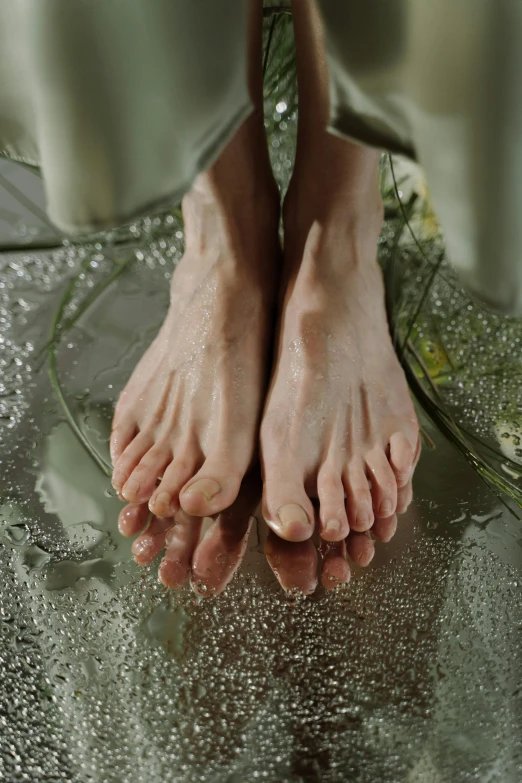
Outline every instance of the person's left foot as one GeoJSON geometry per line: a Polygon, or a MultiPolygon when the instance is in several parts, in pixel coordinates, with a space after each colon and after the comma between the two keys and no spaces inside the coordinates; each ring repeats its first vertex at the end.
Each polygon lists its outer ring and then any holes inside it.
{"type": "MultiPolygon", "coordinates": [[[[405,500],[411,499],[411,478],[418,450],[419,428],[407,383],[391,343],[384,302],[384,287],[376,256],[383,211],[375,176],[371,176],[371,187],[361,188],[352,202],[344,203],[343,196],[329,204],[321,197],[317,182],[292,188],[285,207],[285,258],[287,283],[282,310],[276,363],[261,427],[261,454],[264,483],[263,514],[275,533],[290,541],[303,541],[311,536],[315,525],[315,510],[310,498],[319,498],[319,530],[325,541],[341,541],[352,531],[347,541],[349,555],[361,564],[368,561],[367,547],[373,547],[366,531],[371,529],[380,540],[389,540],[396,525],[395,511],[404,511],[405,500]],[[314,204],[320,217],[314,218],[314,204]]],[[[324,187],[324,193],[336,193],[335,188],[324,187]]]]}

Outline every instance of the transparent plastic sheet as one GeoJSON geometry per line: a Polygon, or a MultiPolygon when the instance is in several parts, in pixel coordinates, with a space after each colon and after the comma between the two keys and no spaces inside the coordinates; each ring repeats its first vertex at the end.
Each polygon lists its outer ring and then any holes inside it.
{"type": "MultiPolygon", "coordinates": [[[[168,592],[157,582],[157,564],[140,570],[133,562],[129,543],[116,531],[120,504],[109,485],[107,442],[113,403],[135,363],[155,333],[168,297],[168,280],[183,250],[183,228],[177,208],[79,243],[62,243],[42,217],[41,192],[29,181],[33,174],[6,166],[0,172],[25,197],[25,204],[13,197],[0,241],[11,247],[0,255],[0,563],[0,780],[93,782],[188,781],[367,781],[429,783],[464,780],[516,782],[522,777],[520,676],[521,552],[516,443],[519,418],[510,372],[516,372],[520,323],[482,313],[453,280],[416,170],[399,161],[382,171],[387,207],[380,254],[387,273],[390,317],[414,387],[430,413],[429,400],[444,408],[453,425],[444,436],[420,408],[425,449],[416,473],[414,500],[390,545],[378,545],[376,558],[366,570],[355,568],[349,587],[328,593],[320,587],[307,599],[283,592],[264,553],[266,533],[258,508],[243,562],[222,597],[201,599],[188,586],[180,593],[168,592]],[[458,436],[465,428],[490,449],[463,448],[458,436]],[[476,452],[487,460],[488,475],[477,473],[476,452]],[[496,358],[497,375],[486,372],[496,358]]],[[[274,169],[284,190],[292,164],[296,117],[291,31],[286,15],[267,18],[267,128],[274,169]]]]}

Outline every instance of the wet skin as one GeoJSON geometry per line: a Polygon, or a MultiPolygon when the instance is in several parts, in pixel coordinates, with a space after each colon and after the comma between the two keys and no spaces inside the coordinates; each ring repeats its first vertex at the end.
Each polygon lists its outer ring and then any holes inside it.
{"type": "Polygon", "coordinates": [[[341,542],[352,532],[391,528],[400,494],[410,483],[419,448],[418,424],[405,378],[391,344],[384,303],[384,287],[375,252],[383,213],[374,170],[368,171],[373,187],[358,193],[356,208],[345,189],[337,200],[314,202],[314,187],[291,186],[284,211],[285,236],[284,263],[280,270],[276,227],[279,207],[267,197],[264,222],[254,231],[246,217],[256,215],[260,200],[243,201],[244,226],[238,225],[236,204],[221,204],[206,186],[185,200],[187,251],[173,277],[171,306],[159,334],[136,368],[117,405],[110,442],[114,465],[113,484],[123,499],[136,505],[145,504],[158,519],[170,519],[181,510],[189,517],[213,516],[227,509],[236,500],[242,480],[259,453],[263,474],[263,515],[275,533],[290,542],[309,539],[317,523],[324,541],[341,542]],[[273,338],[277,286],[279,290],[279,314],[271,381],[267,393],[268,359],[273,338]],[[317,516],[311,503],[314,498],[320,499],[317,516]]]}
{"type": "MultiPolygon", "coordinates": [[[[136,563],[142,566],[152,563],[159,554],[163,553],[158,569],[159,579],[167,587],[180,590],[189,579],[193,591],[204,597],[217,596],[226,588],[241,565],[246,552],[252,527],[257,524],[253,514],[259,502],[261,491],[261,477],[255,469],[245,478],[235,503],[216,517],[201,539],[203,520],[199,517],[190,517],[180,510],[175,518],[157,518],[150,514],[147,504],[127,505],[119,515],[119,531],[126,537],[136,536],[132,549],[136,563]]],[[[375,552],[374,538],[382,542],[388,542],[396,530],[397,519],[395,515],[387,520],[379,520],[370,532],[359,533],[352,530],[346,540],[332,543],[323,541],[286,542],[270,530],[265,543],[265,553],[269,564],[284,591],[299,591],[306,595],[314,592],[319,582],[328,590],[348,584],[351,574],[348,558],[362,568],[370,564],[375,552]]],[[[410,483],[399,491],[398,514],[406,511],[412,496],[410,483]]]]}

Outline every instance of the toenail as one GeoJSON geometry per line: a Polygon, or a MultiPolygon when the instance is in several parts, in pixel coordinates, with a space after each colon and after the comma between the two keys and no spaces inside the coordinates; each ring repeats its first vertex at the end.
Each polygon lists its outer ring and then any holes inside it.
{"type": "Polygon", "coordinates": [[[183,492],[183,496],[193,496],[200,493],[208,501],[212,500],[221,490],[221,486],[214,480],[210,479],[201,479],[197,481],[183,492]]]}
{"type": "Polygon", "coordinates": [[[393,511],[393,504],[388,500],[382,502],[380,509],[381,518],[386,518],[392,515],[393,511]]]}
{"type": "Polygon", "coordinates": [[[167,492],[161,492],[154,498],[150,501],[150,506],[155,508],[160,507],[162,510],[165,509],[165,513],[173,512],[174,510],[171,505],[171,495],[167,492]]]}
{"type": "Polygon", "coordinates": [[[310,526],[310,521],[306,513],[303,508],[296,504],[289,504],[280,508],[278,512],[278,516],[284,529],[285,528],[290,527],[296,524],[310,526]]]}
{"type": "Polygon", "coordinates": [[[324,526],[324,532],[331,534],[338,534],[341,530],[341,525],[338,519],[329,519],[324,526]]]}

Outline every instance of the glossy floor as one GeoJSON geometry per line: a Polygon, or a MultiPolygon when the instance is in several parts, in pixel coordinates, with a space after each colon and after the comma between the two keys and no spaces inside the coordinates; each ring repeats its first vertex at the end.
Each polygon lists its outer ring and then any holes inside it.
{"type": "MultiPolygon", "coordinates": [[[[458,452],[422,417],[435,448],[426,445],[415,477],[415,499],[390,545],[378,545],[375,559],[365,571],[355,568],[348,588],[328,593],[320,586],[307,598],[283,591],[279,582],[311,580],[310,567],[288,550],[265,555],[266,528],[258,511],[243,561],[223,596],[200,599],[188,587],[181,593],[168,592],[157,582],[157,567],[138,569],[116,527],[120,507],[105,471],[107,435],[113,402],[136,360],[158,326],[172,268],[182,249],[181,227],[175,213],[145,220],[100,242],[43,252],[4,253],[0,258],[2,380],[0,557],[2,561],[0,671],[0,770],[8,782],[46,780],[130,782],[170,780],[183,781],[363,781],[433,783],[464,780],[515,782],[521,780],[521,621],[521,527],[507,500],[492,493],[458,452]]],[[[216,552],[216,568],[221,568],[228,554],[216,552]]]]}

